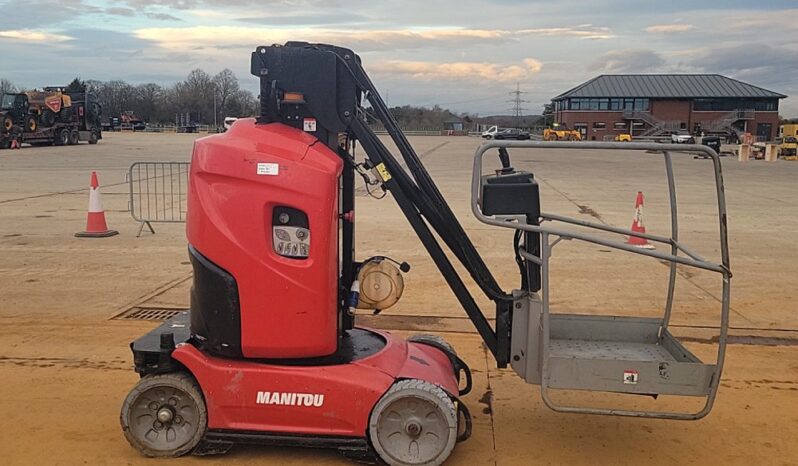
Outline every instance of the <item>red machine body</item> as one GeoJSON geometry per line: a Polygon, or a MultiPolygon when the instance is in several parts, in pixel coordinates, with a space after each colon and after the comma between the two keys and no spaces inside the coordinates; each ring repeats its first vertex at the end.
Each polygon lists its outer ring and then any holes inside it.
{"type": "MultiPolygon", "coordinates": [[[[339,180],[343,166],[341,157],[307,133],[280,123],[256,125],[254,119],[237,120],[228,132],[197,140],[192,159],[190,192],[188,202],[187,234],[190,245],[199,253],[232,277],[238,292],[238,304],[240,341],[235,341],[234,335],[219,345],[229,347],[240,345],[240,352],[229,350],[233,355],[248,358],[303,358],[324,356],[336,352],[338,340],[338,214],[339,180]],[[289,208],[306,214],[309,233],[307,258],[285,257],[277,253],[273,235],[273,219],[276,208],[289,208]]],[[[192,303],[192,312],[205,313],[201,333],[213,334],[221,324],[214,322],[214,310],[192,303]]]]}
{"type": "Polygon", "coordinates": [[[205,398],[208,415],[208,428],[214,430],[279,432],[293,434],[362,438],[366,434],[370,413],[377,401],[397,379],[408,378],[426,380],[439,385],[453,396],[458,395],[458,381],[448,356],[440,350],[431,346],[393,337],[387,332],[360,330],[371,333],[384,341],[384,346],[372,355],[346,363],[325,365],[282,365],[240,360],[231,360],[209,356],[190,344],[179,345],[172,354],[173,358],[185,366],[197,380],[205,398]]]}

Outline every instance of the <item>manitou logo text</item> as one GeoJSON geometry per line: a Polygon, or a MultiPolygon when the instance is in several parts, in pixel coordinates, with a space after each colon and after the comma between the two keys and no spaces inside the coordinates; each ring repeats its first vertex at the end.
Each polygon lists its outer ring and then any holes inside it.
{"type": "Polygon", "coordinates": [[[295,393],[281,392],[264,392],[258,391],[256,404],[273,405],[294,406],[321,407],[324,402],[324,394],[295,393]]]}

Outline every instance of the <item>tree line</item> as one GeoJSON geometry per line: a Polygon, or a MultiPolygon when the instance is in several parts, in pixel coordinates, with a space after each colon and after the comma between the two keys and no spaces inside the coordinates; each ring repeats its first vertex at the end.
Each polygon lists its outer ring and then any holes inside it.
{"type": "MultiPolygon", "coordinates": [[[[102,108],[103,119],[118,117],[124,113],[131,112],[141,120],[150,124],[172,124],[181,119],[189,123],[222,125],[223,119],[228,116],[243,117],[253,116],[259,114],[259,101],[253,93],[240,87],[237,77],[230,69],[224,69],[215,75],[211,75],[200,68],[191,71],[185,79],[168,86],[152,83],[147,83],[134,85],[121,80],[102,81],[74,79],[66,88],[72,92],[90,92],[96,96],[102,108]]],[[[0,78],[0,94],[5,93],[24,92],[25,88],[17,85],[5,78],[0,78]]]]}

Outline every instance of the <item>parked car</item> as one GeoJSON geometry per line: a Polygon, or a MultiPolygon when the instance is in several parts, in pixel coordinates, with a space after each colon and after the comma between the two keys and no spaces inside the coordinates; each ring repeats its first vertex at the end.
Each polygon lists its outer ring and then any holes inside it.
{"type": "Polygon", "coordinates": [[[224,131],[225,131],[229,130],[232,126],[238,119],[237,117],[225,117],[223,123],[224,127],[224,131]]]}
{"type": "Polygon", "coordinates": [[[671,142],[679,144],[695,144],[695,138],[691,135],[687,133],[676,133],[671,135],[671,142]]]}
{"type": "Polygon", "coordinates": [[[491,126],[488,130],[482,132],[481,137],[484,138],[488,139],[492,139],[496,133],[500,131],[498,127],[499,126],[493,125],[495,126],[491,126]]]}
{"type": "Polygon", "coordinates": [[[519,129],[512,128],[508,128],[498,132],[493,136],[494,139],[501,140],[509,139],[522,140],[526,140],[530,139],[530,133],[519,129]]]}

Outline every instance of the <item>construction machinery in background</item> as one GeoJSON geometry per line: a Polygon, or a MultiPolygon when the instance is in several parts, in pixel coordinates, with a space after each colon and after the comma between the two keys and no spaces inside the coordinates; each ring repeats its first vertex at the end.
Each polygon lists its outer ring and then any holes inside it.
{"type": "Polygon", "coordinates": [[[26,92],[28,100],[29,112],[37,118],[39,127],[44,128],[48,128],[54,126],[56,122],[69,123],[73,113],[71,96],[65,93],[61,87],[47,87],[42,91],[35,90],[26,92]]]}
{"type": "Polygon", "coordinates": [[[568,128],[564,123],[553,123],[550,128],[544,129],[543,136],[543,141],[582,141],[582,134],[577,130],[568,128]]]}
{"type": "MultiPolygon", "coordinates": [[[[514,231],[507,258],[519,271],[517,290],[507,291],[498,283],[393,117],[353,51],[329,45],[293,42],[256,48],[251,57],[251,73],[260,79],[261,116],[237,121],[226,133],[196,140],[190,170],[187,233],[193,276],[190,309],[131,343],[135,369],[142,377],[123,402],[120,420],[129,443],[147,456],[224,453],[236,444],[292,445],[335,448],[359,460],[380,459],[391,465],[437,465],[445,461],[457,443],[470,437],[471,417],[461,397],[471,391],[471,371],[452,346],[440,337],[420,334],[407,338],[355,325],[358,313],[378,313],[401,299],[409,264],[386,256],[357,257],[355,239],[355,182],[362,178],[368,195],[394,199],[500,368],[509,366],[528,383],[539,385],[545,405],[560,412],[690,420],[708,415],[715,399],[724,361],[729,313],[730,277],[723,182],[718,154],[706,147],[664,144],[519,141],[488,141],[474,154],[470,208],[480,222],[514,231]],[[650,152],[663,155],[671,209],[671,235],[661,236],[544,212],[535,174],[512,167],[510,150],[545,149],[624,150],[651,159],[650,152]],[[550,310],[549,258],[561,240],[572,240],[646,257],[670,267],[664,315],[658,318],[555,313],[550,310]],[[705,153],[711,159],[718,206],[719,261],[707,261],[680,241],[672,160],[686,151],[705,153]],[[721,275],[719,334],[715,362],[703,363],[669,331],[678,265],[721,275]],[[650,396],[667,395],[703,398],[703,406],[695,412],[564,405],[554,395],[563,389],[650,396]],[[399,153],[395,156],[364,120],[366,101],[399,153]],[[630,236],[665,245],[668,252],[638,248],[625,242],[630,236]],[[498,151],[499,167],[483,175],[484,154],[498,151]],[[471,291],[480,291],[494,306],[490,321],[471,291]],[[452,261],[458,261],[467,274],[459,274],[452,261]],[[466,277],[477,285],[469,290],[466,277]]],[[[385,230],[385,245],[397,232],[385,230]]]]}
{"type": "Polygon", "coordinates": [[[100,120],[101,106],[92,93],[68,93],[59,87],[47,87],[42,91],[32,91],[25,93],[3,95],[0,107],[0,148],[7,148],[13,138],[19,142],[34,145],[74,145],[83,140],[95,145],[102,137],[102,132],[100,120]]]}
{"type": "Polygon", "coordinates": [[[795,136],[786,136],[779,140],[778,151],[778,156],[780,157],[794,159],[798,153],[798,138],[795,136]]]}

